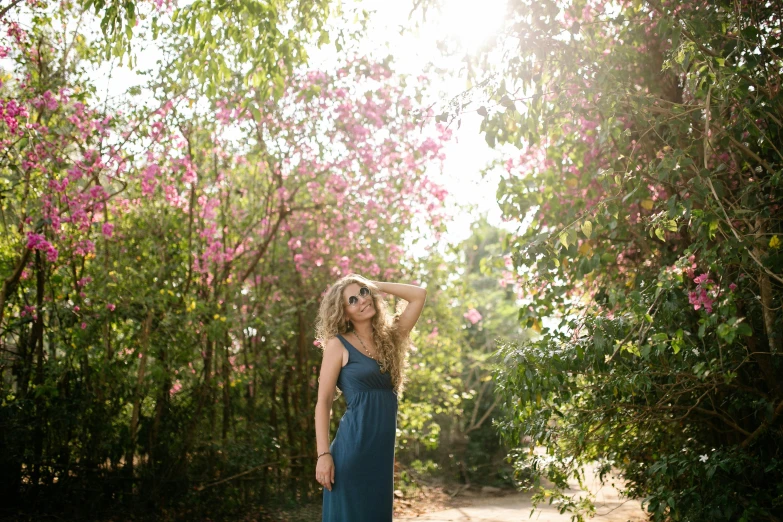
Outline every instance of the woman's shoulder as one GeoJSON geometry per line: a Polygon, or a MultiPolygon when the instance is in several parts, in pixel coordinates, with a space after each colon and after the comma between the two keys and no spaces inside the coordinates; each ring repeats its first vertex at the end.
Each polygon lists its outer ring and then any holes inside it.
{"type": "Polygon", "coordinates": [[[335,335],[337,336],[330,337],[326,339],[323,346],[324,350],[337,349],[342,348],[343,344],[339,338],[339,334],[335,335]]]}

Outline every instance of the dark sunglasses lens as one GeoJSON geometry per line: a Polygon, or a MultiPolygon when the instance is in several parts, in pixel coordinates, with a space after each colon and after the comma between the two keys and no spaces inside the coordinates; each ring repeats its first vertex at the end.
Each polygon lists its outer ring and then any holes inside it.
{"type": "Polygon", "coordinates": [[[368,288],[366,287],[362,287],[360,291],[360,295],[363,297],[366,297],[370,292],[368,288]]]}
{"type": "Polygon", "coordinates": [[[357,303],[358,301],[358,300],[355,296],[351,296],[349,299],[349,305],[353,305],[357,303]]]}

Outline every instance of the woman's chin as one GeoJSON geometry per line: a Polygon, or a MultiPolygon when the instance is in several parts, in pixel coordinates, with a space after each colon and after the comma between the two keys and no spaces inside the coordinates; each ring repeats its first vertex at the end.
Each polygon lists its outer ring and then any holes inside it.
{"type": "Polygon", "coordinates": [[[366,310],[359,312],[355,315],[353,320],[354,322],[359,321],[372,319],[376,313],[376,309],[373,307],[366,310]]]}

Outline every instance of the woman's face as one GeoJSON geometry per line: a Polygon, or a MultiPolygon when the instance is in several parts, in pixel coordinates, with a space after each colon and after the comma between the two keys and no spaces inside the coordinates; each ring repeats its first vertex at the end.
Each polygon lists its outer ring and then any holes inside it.
{"type": "Polygon", "coordinates": [[[362,286],[356,283],[352,283],[344,288],[342,297],[345,315],[353,323],[359,322],[372,318],[376,312],[371,294],[362,297],[360,293],[362,286]],[[354,304],[349,304],[353,296],[357,297],[354,304]]]}

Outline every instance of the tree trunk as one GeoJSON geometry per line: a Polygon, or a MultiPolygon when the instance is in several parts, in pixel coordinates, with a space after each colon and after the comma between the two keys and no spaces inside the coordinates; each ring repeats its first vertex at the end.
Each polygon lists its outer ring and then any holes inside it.
{"type": "MultiPolygon", "coordinates": [[[[209,422],[208,440],[214,441],[215,415],[215,405],[213,371],[214,348],[215,344],[213,340],[207,339],[206,344],[206,353],[204,356],[205,378],[205,400],[208,410],[207,414],[209,422]]],[[[214,475],[215,455],[212,444],[210,444],[208,455],[208,475],[211,479],[214,475]]]]}
{"type": "MultiPolygon", "coordinates": [[[[286,452],[290,455],[296,445],[296,441],[294,421],[291,417],[290,403],[291,395],[290,379],[292,371],[290,365],[287,363],[283,375],[283,386],[282,390],[283,412],[286,425],[287,439],[286,452]]],[[[290,474],[289,476],[288,491],[292,492],[296,491],[295,465],[290,462],[289,467],[290,474]]],[[[288,361],[285,353],[284,354],[286,364],[288,361]]]]}
{"type": "MultiPolygon", "coordinates": [[[[270,420],[269,422],[274,434],[274,438],[277,443],[275,446],[275,461],[280,461],[280,428],[277,413],[277,373],[272,365],[272,360],[271,351],[265,343],[263,346],[266,350],[267,366],[268,372],[271,377],[270,387],[270,420]]],[[[281,469],[279,465],[275,470],[276,476],[275,494],[277,495],[281,489],[281,469]]]]}
{"type": "Polygon", "coordinates": [[[222,438],[223,442],[227,442],[227,437],[229,426],[231,410],[230,397],[230,363],[229,359],[230,353],[228,344],[230,340],[226,331],[223,350],[222,373],[223,388],[222,392],[223,406],[222,438]]]}
{"type": "MultiPolygon", "coordinates": [[[[315,446],[314,433],[314,416],[301,414],[301,411],[310,411],[314,406],[312,399],[312,390],[310,384],[310,369],[308,347],[313,345],[308,344],[308,326],[305,313],[305,304],[301,303],[298,309],[298,344],[297,359],[299,370],[298,374],[300,380],[297,415],[300,423],[300,455],[306,455],[314,450],[315,446]]],[[[306,491],[302,492],[308,501],[313,490],[313,482],[306,480],[306,476],[314,476],[314,463],[300,458],[298,466],[306,491]]]]}
{"type": "Polygon", "coordinates": [[[245,367],[252,377],[246,388],[246,406],[247,424],[247,440],[250,440],[252,428],[255,424],[255,404],[254,395],[257,383],[257,373],[255,361],[255,342],[256,336],[245,336],[243,332],[242,341],[245,367]]]}
{"type": "Polygon", "coordinates": [[[5,305],[9,295],[14,291],[24,269],[29,259],[30,250],[25,247],[25,248],[16,265],[12,274],[3,281],[2,289],[0,291],[0,325],[3,322],[5,305]]]}
{"type": "MultiPolygon", "coordinates": [[[[759,365],[765,380],[772,394],[779,398],[783,397],[783,390],[780,379],[775,375],[774,364],[772,358],[775,354],[780,353],[783,335],[775,326],[776,321],[775,314],[776,307],[773,302],[773,292],[771,280],[764,271],[760,269],[758,282],[760,289],[760,303],[762,307],[762,316],[769,349],[769,353],[754,353],[754,357],[759,365]]],[[[756,241],[762,241],[766,229],[764,221],[759,218],[756,222],[756,233],[759,237],[756,241]]],[[[761,259],[763,254],[758,248],[754,248],[754,252],[757,258],[761,259]]]]}
{"type": "Polygon", "coordinates": [[[139,347],[139,351],[140,359],[134,396],[132,414],[130,426],[130,443],[127,450],[125,460],[125,466],[126,472],[129,478],[133,478],[134,472],[134,463],[137,432],[140,410],[142,387],[146,369],[147,349],[149,342],[151,324],[154,316],[152,310],[149,310],[143,324],[141,341],[139,347]]]}
{"type": "MultiPolygon", "coordinates": [[[[35,377],[34,381],[37,386],[42,386],[44,382],[44,358],[43,335],[44,328],[43,321],[43,301],[45,281],[44,265],[40,250],[36,250],[35,255],[36,287],[36,316],[31,333],[30,352],[34,351],[37,360],[35,377]]],[[[38,393],[35,402],[35,428],[33,440],[34,454],[32,480],[34,490],[33,497],[37,496],[40,478],[43,454],[43,442],[45,398],[38,393]]]]}
{"type": "Polygon", "coordinates": [[[158,391],[155,407],[155,415],[150,437],[150,452],[156,472],[154,476],[163,478],[159,472],[160,469],[166,469],[168,460],[167,441],[159,445],[161,424],[165,424],[165,416],[169,403],[169,396],[172,385],[166,353],[164,347],[158,350],[158,358],[164,370],[164,376],[163,381],[158,391]]]}

